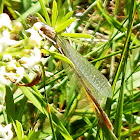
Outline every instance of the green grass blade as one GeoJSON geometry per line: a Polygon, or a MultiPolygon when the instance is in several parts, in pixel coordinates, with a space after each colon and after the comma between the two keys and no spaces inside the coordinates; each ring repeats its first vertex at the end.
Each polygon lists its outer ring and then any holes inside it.
{"type": "Polygon", "coordinates": [[[18,139],[19,140],[23,140],[24,138],[24,134],[22,126],[20,122],[16,120],[16,131],[18,139]]]}
{"type": "MultiPolygon", "coordinates": [[[[34,92],[30,92],[33,91],[31,90],[32,91],[28,90],[32,88],[22,87],[23,86],[19,87],[25,95],[38,109],[49,118],[49,114],[48,113],[50,112],[46,112],[49,110],[46,109],[47,105],[44,100],[40,98],[41,94],[42,93],[38,93],[40,94],[39,96],[32,93],[34,92]]],[[[72,138],[66,129],[61,122],[61,120],[60,122],[58,118],[52,111],[51,113],[52,117],[53,125],[59,129],[57,129],[65,139],[67,139],[72,140],[72,138]]]]}
{"type": "Polygon", "coordinates": [[[9,121],[15,120],[15,116],[16,118],[15,113],[15,106],[13,96],[13,94],[10,88],[11,87],[6,86],[6,95],[5,99],[6,105],[7,114],[9,121]]]}
{"type": "Polygon", "coordinates": [[[92,11],[93,7],[97,5],[97,2],[95,0],[86,10],[83,14],[80,19],[77,23],[74,29],[75,29],[75,32],[79,26],[84,22],[85,18],[88,14],[90,11],[91,9],[92,11]]]}
{"type": "Polygon", "coordinates": [[[26,0],[21,0],[21,3],[25,11],[27,11],[31,6],[31,0],[28,0],[24,1],[26,0]]]}
{"type": "MultiPolygon", "coordinates": [[[[107,42],[107,46],[105,43],[104,48],[105,49],[103,49],[101,54],[99,58],[97,59],[101,58],[106,55],[106,53],[110,47],[112,43],[111,40],[113,39],[110,39],[108,43],[107,42]]],[[[99,69],[100,65],[101,67],[102,61],[98,61],[97,63],[96,61],[95,68],[98,69],[99,69]]]]}
{"type": "MultiPolygon", "coordinates": [[[[104,10],[102,6],[100,5],[102,5],[100,1],[98,0],[96,0],[97,4],[97,6],[100,12],[104,14],[103,15],[106,19],[108,22],[108,23],[112,24],[115,28],[122,32],[122,33],[126,31],[127,29],[124,25],[124,28],[122,23],[121,23],[117,20],[111,16],[109,14],[106,10],[104,10]]],[[[131,40],[134,40],[135,36],[133,33],[131,36],[131,40]]],[[[135,39],[135,43],[138,43],[139,42],[138,39],[135,39]]]]}
{"type": "Polygon", "coordinates": [[[71,37],[78,38],[92,38],[92,36],[88,34],[80,33],[62,33],[61,36],[71,37]]]}
{"type": "Polygon", "coordinates": [[[64,22],[55,28],[56,33],[57,32],[61,32],[61,31],[65,30],[65,28],[69,26],[73,21],[74,23],[75,18],[70,18],[72,19],[69,19],[64,22]]]}
{"type": "MultiPolygon", "coordinates": [[[[130,8],[131,6],[129,16],[129,24],[128,28],[127,33],[126,41],[124,45],[124,49],[122,55],[119,67],[117,73],[117,77],[120,73],[122,69],[123,70],[122,75],[122,83],[121,81],[122,85],[120,91],[118,102],[116,115],[115,120],[115,124],[114,129],[116,136],[120,139],[121,128],[122,124],[122,120],[123,108],[124,92],[125,77],[126,63],[128,53],[130,44],[130,41],[132,29],[133,23],[134,13],[135,5],[135,1],[131,1],[130,8]]],[[[113,85],[113,89],[115,88],[114,85],[115,87],[114,81],[113,85]]],[[[117,82],[116,76],[115,79],[117,82]]]]}
{"type": "MultiPolygon", "coordinates": [[[[129,127],[131,127],[129,129],[130,139],[132,139],[131,133],[133,125],[133,110],[134,104],[134,100],[131,100],[134,98],[133,87],[133,75],[131,75],[130,84],[131,82],[130,89],[131,89],[130,94],[130,100],[132,101],[131,104],[131,115],[129,127]]],[[[133,64],[134,60],[132,59],[132,55],[130,58],[130,62],[131,74],[134,70],[133,71],[134,66],[134,62],[133,64]]]]}
{"type": "Polygon", "coordinates": [[[20,106],[21,107],[17,109],[16,112],[16,120],[17,120],[21,121],[22,119],[22,117],[24,113],[25,106],[27,102],[27,98],[25,97],[24,97],[21,102],[20,106]]]}
{"type": "Polygon", "coordinates": [[[32,101],[32,102],[44,115],[46,112],[46,103],[38,96],[33,94],[29,89],[32,89],[30,88],[25,87],[23,86],[18,87],[20,88],[27,98],[31,101],[32,101]]]}
{"type": "Polygon", "coordinates": [[[22,16],[15,20],[19,21],[26,20],[27,16],[31,14],[35,14],[37,12],[41,9],[40,3],[38,2],[36,3],[25,12],[21,15],[22,16]]]}
{"type": "Polygon", "coordinates": [[[51,26],[50,18],[46,9],[44,2],[44,0],[39,0],[41,6],[45,19],[47,23],[47,24],[51,26]]]}
{"type": "Polygon", "coordinates": [[[44,18],[38,13],[36,13],[36,14],[39,19],[39,20],[45,24],[47,24],[44,18]]]}
{"type": "Polygon", "coordinates": [[[29,130],[28,136],[23,139],[26,140],[37,140],[39,135],[39,131],[35,132],[35,130],[29,130]]]}
{"type": "Polygon", "coordinates": [[[59,121],[56,115],[52,112],[52,118],[55,122],[55,124],[54,124],[57,129],[59,130],[63,137],[67,140],[73,140],[73,139],[69,133],[68,133],[66,129],[61,122],[62,121],[59,121]]]}
{"type": "MultiPolygon", "coordinates": [[[[121,50],[114,52],[105,56],[100,57],[89,62],[93,63],[96,62],[100,60],[102,60],[109,57],[116,55],[122,52],[122,50],[121,50]]],[[[139,47],[139,44],[138,46],[130,47],[129,50],[131,50],[139,47]]],[[[86,58],[88,56],[87,54],[86,58]]]]}
{"type": "MultiPolygon", "coordinates": [[[[53,139],[56,140],[57,140],[57,139],[54,128],[52,117],[52,113],[50,109],[50,107],[47,101],[47,109],[49,117],[51,127],[53,135],[53,139]]],[[[55,121],[55,120],[54,119],[54,121],[55,121]]]]}
{"type": "Polygon", "coordinates": [[[124,112],[125,114],[129,114],[132,115],[130,114],[135,113],[139,111],[140,105],[140,101],[134,102],[133,105],[133,111],[132,109],[132,105],[133,99],[132,102],[131,102],[128,104],[124,106],[124,112]]]}
{"type": "MultiPolygon", "coordinates": [[[[129,79],[131,79],[132,74],[133,76],[133,89],[135,89],[139,87],[140,85],[140,71],[135,72],[136,70],[137,68],[138,70],[138,67],[131,73],[130,74],[125,81],[126,88],[125,86],[124,92],[126,93],[130,91],[131,91],[131,83],[129,79]]],[[[121,84],[121,80],[118,80],[116,84],[115,93],[115,94],[118,93],[119,89],[120,91],[121,84]]],[[[132,100],[128,100],[126,103],[125,101],[125,105],[128,101],[130,101],[132,100]]],[[[114,99],[116,98],[115,96],[114,99]]]]}
{"type": "Polygon", "coordinates": [[[3,13],[4,3],[5,0],[1,0],[0,5],[0,14],[3,13]]]}
{"type": "MultiPolygon", "coordinates": [[[[55,135],[53,126],[52,121],[51,115],[50,112],[46,112],[49,110],[46,110],[46,105],[47,107],[48,103],[45,103],[43,96],[42,96],[36,87],[36,86],[31,87],[33,88],[28,88],[28,90],[25,86],[26,92],[28,92],[28,97],[26,97],[30,100],[33,101],[33,105],[35,103],[37,108],[39,109],[43,109],[39,111],[41,111],[41,112],[47,116],[49,117],[47,118],[49,118],[52,131],[53,135],[55,139],[56,140],[56,136],[55,135]],[[31,99],[32,97],[32,100],[31,99]]],[[[34,135],[37,136],[37,134],[34,135]]],[[[25,92],[24,93],[25,95],[25,92]]]]}
{"type": "Polygon", "coordinates": [[[111,24],[116,28],[123,32],[124,31],[125,31],[120,22],[115,19],[111,16],[108,15],[110,14],[106,13],[108,12],[103,9],[99,0],[96,0],[97,4],[97,6],[100,12],[103,13],[103,14],[107,21],[111,24]]]}
{"type": "Polygon", "coordinates": [[[67,20],[73,15],[73,11],[68,12],[62,19],[61,22],[65,22],[67,20]]]}
{"type": "Polygon", "coordinates": [[[65,62],[66,62],[72,66],[73,66],[73,64],[68,58],[64,56],[59,53],[47,50],[42,49],[41,52],[45,54],[48,54],[54,57],[55,58],[59,59],[65,62]]]}
{"type": "Polygon", "coordinates": [[[113,132],[108,130],[106,126],[104,125],[100,128],[98,128],[98,132],[99,130],[98,134],[99,133],[96,138],[99,140],[102,140],[100,139],[104,140],[106,137],[106,140],[117,140],[117,139],[113,132]]]}
{"type": "MultiPolygon", "coordinates": [[[[129,137],[129,130],[127,131],[125,131],[121,133],[121,140],[124,139],[126,139],[126,137],[129,137]]],[[[140,130],[140,125],[139,125],[137,126],[136,126],[132,128],[131,133],[134,133],[140,130]]]]}
{"type": "Polygon", "coordinates": [[[55,0],[53,2],[52,15],[52,27],[55,27],[57,17],[58,13],[57,8],[57,4],[55,0]]]}
{"type": "MultiPolygon", "coordinates": [[[[115,38],[119,31],[118,29],[113,35],[112,33],[112,36],[106,44],[104,44],[104,47],[100,56],[98,59],[103,58],[101,57],[105,56],[106,53],[110,47],[114,38],[115,38]]],[[[100,66],[102,62],[102,61],[98,61],[95,65],[95,66],[98,70],[100,66]]]]}

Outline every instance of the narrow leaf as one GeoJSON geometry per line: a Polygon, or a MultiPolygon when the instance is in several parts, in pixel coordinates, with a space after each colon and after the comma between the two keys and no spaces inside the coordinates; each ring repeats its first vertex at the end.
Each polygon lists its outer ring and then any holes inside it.
{"type": "Polygon", "coordinates": [[[23,140],[37,140],[39,135],[39,131],[35,132],[35,130],[30,130],[28,134],[28,136],[23,140]]]}
{"type": "Polygon", "coordinates": [[[43,13],[45,18],[48,25],[51,25],[50,19],[47,11],[43,0],[39,0],[43,13]]]}
{"type": "Polygon", "coordinates": [[[76,18],[72,18],[70,19],[69,19],[64,22],[57,27],[55,29],[56,32],[61,32],[62,31],[72,23],[75,19],[76,18]]]}
{"type": "Polygon", "coordinates": [[[60,132],[65,139],[68,140],[74,140],[72,138],[66,129],[61,122],[62,121],[59,121],[58,117],[52,112],[51,111],[52,117],[53,121],[54,119],[55,124],[54,124],[60,132]]]}
{"type": "Polygon", "coordinates": [[[31,6],[31,0],[25,0],[27,1],[21,0],[22,5],[25,11],[27,11],[31,6]]]}
{"type": "Polygon", "coordinates": [[[44,24],[48,24],[46,22],[40,13],[36,13],[36,14],[40,21],[44,23],[44,24]]]}
{"type": "Polygon", "coordinates": [[[48,54],[54,57],[55,58],[59,59],[66,62],[72,66],[73,66],[73,64],[68,58],[64,56],[59,53],[47,50],[42,49],[41,52],[47,54],[48,54]]]}
{"type": "Polygon", "coordinates": [[[52,17],[52,27],[54,27],[56,23],[57,15],[58,13],[57,8],[57,4],[55,0],[53,2],[52,17]]]}
{"type": "Polygon", "coordinates": [[[6,100],[5,98],[6,102],[6,106],[8,118],[11,119],[15,120],[15,107],[13,97],[13,93],[11,91],[10,87],[6,86],[6,98],[5,96],[6,100]]]}
{"type": "Polygon", "coordinates": [[[61,22],[65,22],[67,20],[73,15],[73,11],[68,12],[62,19],[61,22]]]}
{"type": "MultiPolygon", "coordinates": [[[[17,18],[16,21],[21,21],[26,20],[27,16],[30,14],[34,14],[38,12],[41,8],[40,3],[38,2],[36,3],[25,12],[20,16],[19,16],[18,20],[17,18]]],[[[19,13],[18,15],[20,15],[19,13]]]]}
{"type": "MultiPolygon", "coordinates": [[[[124,94],[124,88],[126,75],[125,70],[126,72],[126,62],[129,49],[130,45],[130,41],[131,37],[132,29],[134,17],[135,5],[135,1],[131,1],[131,6],[129,10],[130,14],[129,12],[129,21],[128,26],[129,24],[127,31],[126,41],[125,42],[124,47],[121,58],[120,63],[118,67],[118,70],[116,75],[119,75],[120,72],[122,72],[122,78],[120,91],[117,107],[115,119],[114,131],[117,137],[120,139],[120,135],[122,127],[122,118],[123,110],[124,94]]],[[[117,82],[113,83],[114,88],[116,84],[116,83],[117,82]]],[[[117,78],[116,76],[114,80],[117,80],[118,76],[117,78]]]]}
{"type": "MultiPolygon", "coordinates": [[[[47,102],[46,104],[43,99],[40,98],[41,95],[39,95],[39,96],[32,93],[29,89],[32,89],[28,87],[29,88],[25,87],[20,87],[20,88],[25,95],[33,104],[35,106],[44,114],[48,117],[49,117],[46,107],[47,106],[47,102]]],[[[57,116],[54,114],[52,114],[53,124],[57,127],[59,127],[58,131],[59,129],[59,131],[65,139],[69,140],[73,140],[72,139],[70,135],[64,126],[59,120],[57,116]],[[58,125],[60,126],[57,126],[58,125]]]]}
{"type": "Polygon", "coordinates": [[[60,35],[64,36],[78,38],[91,38],[92,36],[88,34],[80,33],[63,33],[60,35]]]}
{"type": "Polygon", "coordinates": [[[18,139],[19,140],[23,140],[24,139],[24,135],[22,126],[20,122],[16,120],[16,124],[17,130],[16,128],[17,132],[16,131],[18,139]]]}
{"type": "Polygon", "coordinates": [[[103,7],[101,5],[99,0],[96,0],[98,9],[101,11],[99,12],[102,12],[107,21],[111,24],[115,26],[113,27],[117,27],[115,28],[122,30],[120,31],[124,31],[124,29],[121,24],[121,23],[117,21],[117,20],[110,16],[109,15],[107,12],[108,11],[103,10],[103,7]]]}
{"type": "Polygon", "coordinates": [[[3,13],[4,4],[4,0],[1,0],[0,7],[0,14],[3,13]]]}
{"type": "Polygon", "coordinates": [[[32,89],[30,88],[20,86],[20,88],[27,98],[31,101],[32,101],[33,104],[44,114],[46,113],[44,112],[46,109],[46,105],[44,101],[43,102],[43,98],[42,100],[39,96],[33,94],[29,89],[32,89]]]}

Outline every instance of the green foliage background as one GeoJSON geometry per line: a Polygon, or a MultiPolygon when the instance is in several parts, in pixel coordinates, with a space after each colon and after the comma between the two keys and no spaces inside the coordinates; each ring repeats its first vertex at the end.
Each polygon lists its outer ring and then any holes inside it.
{"type": "MultiPolygon", "coordinates": [[[[0,0],[0,13],[5,12],[10,16],[12,20],[20,21],[23,23],[25,30],[27,27],[27,23],[26,19],[29,14],[37,16],[41,21],[55,28],[55,31],[63,36],[71,37],[73,47],[79,52],[107,77],[112,86],[113,91],[111,99],[107,99],[107,103],[104,107],[105,112],[107,113],[114,127],[114,133],[118,139],[140,139],[140,110],[139,112],[140,104],[140,69],[139,65],[140,55],[140,4],[139,0],[113,0],[111,1],[107,0],[83,1],[59,0],[55,2],[44,0],[35,1],[27,0],[0,0]],[[61,32],[72,23],[71,34],[66,34],[61,32]],[[85,33],[89,35],[81,34],[74,34],[77,33],[85,33]],[[73,18],[69,18],[73,15],[73,18]]],[[[0,123],[6,124],[11,123],[13,124],[14,139],[22,140],[23,139],[42,139],[51,136],[55,139],[61,140],[64,139],[84,139],[88,140],[95,139],[115,139],[106,132],[102,131],[99,126],[95,115],[88,101],[83,94],[80,89],[75,86],[74,80],[68,78],[67,72],[65,73],[60,60],[62,60],[71,63],[68,59],[59,55],[55,49],[55,52],[45,52],[50,56],[45,59],[44,70],[52,74],[46,77],[43,76],[41,82],[32,87],[28,87],[12,86],[14,87],[1,86],[0,91],[6,93],[5,104],[6,108],[0,113],[0,123]],[[45,84],[46,92],[44,92],[44,78],[45,80],[45,84]],[[39,131],[35,132],[36,128],[39,131]],[[82,94],[76,94],[80,92],[82,94]]]]}

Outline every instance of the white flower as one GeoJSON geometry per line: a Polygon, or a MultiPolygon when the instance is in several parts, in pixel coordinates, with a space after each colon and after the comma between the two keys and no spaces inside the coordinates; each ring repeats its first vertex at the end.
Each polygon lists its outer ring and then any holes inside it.
{"type": "Polygon", "coordinates": [[[2,61],[3,60],[4,61],[8,61],[12,60],[12,58],[11,54],[7,54],[3,55],[2,61]]]}
{"type": "Polygon", "coordinates": [[[0,112],[3,110],[5,102],[5,86],[1,84],[0,85],[0,112]]]}
{"type": "Polygon", "coordinates": [[[11,21],[8,15],[4,13],[3,13],[1,14],[0,15],[0,29],[2,26],[9,27],[7,28],[12,29],[11,26],[11,21]]]}
{"type": "Polygon", "coordinates": [[[0,67],[0,83],[4,84],[5,85],[10,85],[11,82],[7,79],[5,77],[6,71],[5,66],[1,66],[3,67],[0,67]]]}
{"type": "Polygon", "coordinates": [[[41,22],[36,22],[33,26],[34,29],[36,30],[40,30],[41,27],[42,29],[43,23],[41,22]]]}
{"type": "Polygon", "coordinates": [[[33,71],[38,72],[40,71],[40,69],[39,65],[34,65],[32,68],[33,71]]]}
{"type": "Polygon", "coordinates": [[[23,78],[24,74],[24,68],[22,67],[16,67],[16,65],[11,63],[11,61],[7,67],[8,68],[10,72],[8,72],[6,71],[6,67],[4,66],[0,67],[0,76],[1,74],[0,79],[0,83],[5,84],[3,85],[8,85],[8,87],[11,83],[12,82],[8,79],[15,80],[15,84],[19,82],[23,78]],[[15,71],[15,73],[13,72],[11,71],[15,71]]]}
{"type": "Polygon", "coordinates": [[[4,106],[5,105],[0,105],[0,112],[3,110],[4,106]]]}
{"type": "Polygon", "coordinates": [[[14,72],[6,72],[5,75],[6,76],[11,79],[12,79],[16,80],[15,84],[17,84],[20,80],[21,82],[22,77],[23,79],[24,73],[24,68],[22,67],[18,67],[13,63],[11,62],[13,61],[9,62],[7,68],[8,66],[9,70],[15,70],[15,74],[14,72]]]}
{"type": "Polygon", "coordinates": [[[23,27],[22,23],[18,21],[14,21],[12,24],[13,25],[12,32],[13,32],[17,33],[23,29],[23,27]]]}
{"type": "Polygon", "coordinates": [[[40,34],[43,39],[46,39],[54,43],[55,44],[57,43],[51,38],[54,38],[56,33],[55,32],[54,28],[49,26],[50,25],[47,25],[41,22],[36,22],[33,26],[32,28],[35,30],[37,30],[39,34],[40,34]]]}
{"type": "Polygon", "coordinates": [[[24,66],[26,68],[31,68],[35,65],[39,63],[41,58],[41,54],[40,50],[36,47],[34,47],[33,52],[33,54],[32,52],[30,57],[23,57],[19,60],[22,64],[22,66],[24,66]]]}
{"type": "Polygon", "coordinates": [[[7,69],[10,71],[14,69],[16,69],[16,63],[15,65],[16,61],[17,60],[11,60],[11,61],[7,63],[7,69]]]}
{"type": "Polygon", "coordinates": [[[16,79],[16,83],[20,82],[24,75],[24,68],[22,67],[17,67],[16,70],[17,75],[16,79]]]}
{"type": "Polygon", "coordinates": [[[31,35],[29,38],[29,44],[33,45],[31,46],[36,46],[36,45],[40,46],[41,45],[41,41],[42,39],[38,32],[38,31],[35,30],[31,28],[27,30],[26,31],[32,34],[31,35]]]}
{"type": "Polygon", "coordinates": [[[9,124],[4,127],[0,124],[0,140],[11,140],[13,136],[13,134],[12,129],[11,131],[12,126],[13,125],[9,124]]]}
{"type": "Polygon", "coordinates": [[[4,30],[2,33],[2,36],[0,36],[0,53],[5,51],[9,45],[10,46],[15,44],[19,41],[17,41],[10,39],[10,34],[8,30],[4,30]]]}
{"type": "Polygon", "coordinates": [[[0,84],[0,112],[2,112],[2,110],[3,110],[5,106],[4,107],[5,101],[5,89],[4,85],[0,84]]]}

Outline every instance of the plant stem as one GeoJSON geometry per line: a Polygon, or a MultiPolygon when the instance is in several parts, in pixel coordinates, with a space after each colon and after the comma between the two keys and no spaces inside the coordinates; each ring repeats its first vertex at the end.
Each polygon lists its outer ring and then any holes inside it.
{"type": "Polygon", "coordinates": [[[122,69],[122,79],[121,86],[122,84],[120,91],[117,107],[115,120],[115,124],[114,129],[115,133],[119,140],[120,138],[121,129],[122,123],[122,119],[123,109],[124,93],[125,76],[126,67],[126,63],[128,55],[128,54],[130,43],[131,36],[133,23],[134,12],[135,6],[135,1],[131,0],[130,3],[131,7],[130,5],[129,18],[129,22],[128,27],[126,40],[124,46],[124,50],[123,50],[121,59],[118,69],[116,76],[114,80],[113,87],[113,93],[114,93],[117,80],[119,75],[120,75],[122,69]]]}

